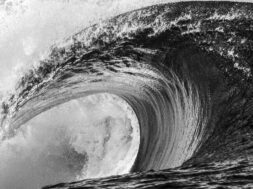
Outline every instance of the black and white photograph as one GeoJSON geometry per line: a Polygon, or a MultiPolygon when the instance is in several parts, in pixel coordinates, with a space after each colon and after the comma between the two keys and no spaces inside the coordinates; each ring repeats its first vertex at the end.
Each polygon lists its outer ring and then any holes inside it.
{"type": "Polygon", "coordinates": [[[148,0],[0,0],[0,189],[217,189],[249,189],[253,187],[253,0],[238,1],[148,0]]]}

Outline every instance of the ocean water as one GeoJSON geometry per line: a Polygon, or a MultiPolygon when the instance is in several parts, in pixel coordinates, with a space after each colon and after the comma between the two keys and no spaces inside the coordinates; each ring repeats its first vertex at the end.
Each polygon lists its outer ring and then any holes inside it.
{"type": "Polygon", "coordinates": [[[252,88],[253,4],[243,2],[198,2],[140,1],[25,1],[2,1],[1,5],[0,58],[2,68],[0,72],[1,109],[0,152],[0,186],[4,189],[57,188],[248,188],[253,187],[252,176],[252,113],[253,101],[252,88]]]}

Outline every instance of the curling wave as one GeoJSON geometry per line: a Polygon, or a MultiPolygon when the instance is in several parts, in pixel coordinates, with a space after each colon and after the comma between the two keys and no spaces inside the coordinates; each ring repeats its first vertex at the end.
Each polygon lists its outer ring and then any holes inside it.
{"type": "Polygon", "coordinates": [[[127,13],[85,29],[65,41],[52,47],[49,58],[41,61],[38,67],[23,76],[18,85],[17,90],[2,106],[2,141],[8,140],[16,135],[21,126],[36,116],[56,106],[71,100],[100,93],[108,93],[118,96],[129,104],[138,118],[140,133],[140,144],[137,156],[131,168],[131,172],[154,170],[154,172],[134,173],[129,175],[127,181],[121,176],[92,183],[88,181],[63,185],[67,187],[73,187],[82,185],[107,187],[106,182],[110,183],[108,187],[125,183],[128,187],[155,186],[165,186],[200,187],[204,185],[215,185],[228,182],[239,177],[230,177],[239,173],[243,181],[231,184],[240,185],[249,183],[249,179],[240,174],[250,171],[252,152],[251,148],[252,94],[251,56],[252,50],[248,47],[253,43],[251,33],[253,28],[252,13],[252,4],[206,2],[190,3],[179,3],[154,6],[127,13]],[[240,168],[234,172],[229,172],[231,167],[240,162],[246,162],[248,169],[240,168]],[[220,175],[223,170],[228,171],[225,182],[220,175]],[[211,178],[203,177],[203,171],[207,175],[216,175],[211,178]],[[178,185],[179,181],[185,184],[178,185]]]}

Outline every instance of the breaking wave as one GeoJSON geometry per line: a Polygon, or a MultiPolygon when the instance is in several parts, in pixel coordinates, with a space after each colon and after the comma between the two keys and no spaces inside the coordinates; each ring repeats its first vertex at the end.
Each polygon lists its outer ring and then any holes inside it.
{"type": "MultiPolygon", "coordinates": [[[[49,57],[40,61],[37,66],[26,73],[18,82],[15,93],[11,95],[2,104],[1,133],[0,152],[16,153],[14,163],[24,163],[17,154],[20,153],[20,148],[36,159],[29,157],[34,163],[58,172],[51,175],[57,179],[44,178],[33,183],[32,188],[38,184],[43,185],[80,179],[109,176],[142,171],[144,175],[132,175],[135,185],[128,184],[135,187],[142,183],[141,179],[148,179],[145,171],[153,170],[155,179],[157,171],[169,169],[188,173],[189,178],[185,176],[184,179],[194,180],[200,176],[194,176],[195,172],[201,172],[203,167],[214,170],[220,166],[226,168],[227,163],[246,161],[249,168],[251,153],[251,131],[252,107],[251,90],[252,80],[250,59],[244,50],[252,51],[248,47],[252,42],[252,36],[243,29],[248,28],[252,32],[252,4],[220,3],[194,3],[179,3],[154,6],[127,13],[89,27],[51,47],[49,57]],[[49,159],[43,153],[54,154],[53,165],[45,164],[49,159]]],[[[33,181],[25,181],[29,184],[20,185],[22,179],[26,179],[33,174],[34,168],[27,172],[21,167],[20,173],[27,173],[27,177],[21,177],[15,180],[20,188],[29,186],[33,181]]],[[[217,183],[200,178],[200,183],[211,184],[217,183]]],[[[0,165],[1,170],[14,169],[16,168],[0,165]]],[[[8,189],[9,183],[0,180],[8,189]]],[[[44,174],[48,171],[37,167],[44,174]]],[[[17,174],[10,171],[9,177],[17,174]]],[[[215,181],[222,179],[216,175],[215,181]]],[[[119,181],[125,177],[117,177],[119,181]]],[[[236,174],[244,171],[239,169],[236,174]]],[[[9,158],[2,162],[7,163],[9,158]]]]}

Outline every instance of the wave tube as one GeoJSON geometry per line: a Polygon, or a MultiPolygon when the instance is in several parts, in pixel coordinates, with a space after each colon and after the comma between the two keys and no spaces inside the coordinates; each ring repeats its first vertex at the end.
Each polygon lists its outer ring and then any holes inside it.
{"type": "MultiPolygon", "coordinates": [[[[53,138],[58,132],[62,133],[61,124],[65,125],[69,125],[61,136],[65,136],[65,133],[73,133],[70,137],[75,137],[77,131],[71,131],[77,127],[81,133],[80,126],[72,125],[67,119],[76,119],[83,116],[76,113],[78,117],[67,116],[69,110],[72,113],[74,108],[69,108],[58,115],[52,120],[47,117],[55,117],[51,109],[52,107],[70,100],[79,98],[87,95],[108,92],[118,96],[126,101],[133,109],[138,119],[140,127],[140,148],[135,141],[131,147],[134,151],[138,150],[138,154],[133,166],[129,163],[119,162],[117,167],[117,160],[109,155],[109,165],[103,169],[99,164],[98,157],[92,158],[93,154],[89,154],[90,149],[86,152],[88,160],[82,157],[81,161],[93,161],[83,168],[88,170],[87,177],[78,177],[81,178],[86,178],[111,175],[118,173],[127,173],[129,171],[114,172],[110,164],[114,166],[116,170],[123,169],[119,166],[131,165],[131,171],[152,169],[157,170],[165,168],[171,168],[179,166],[185,161],[190,158],[194,151],[197,147],[202,136],[202,131],[206,123],[206,112],[204,112],[202,103],[196,87],[190,83],[183,82],[173,73],[168,71],[166,75],[157,69],[146,64],[137,62],[130,59],[117,60],[110,60],[110,66],[106,63],[95,60],[88,64],[92,66],[86,71],[87,66],[78,69],[84,69],[79,74],[75,72],[76,68],[69,72],[66,70],[57,72],[65,75],[54,76],[53,83],[49,90],[42,90],[40,94],[37,94],[35,99],[29,99],[25,104],[8,124],[4,133],[3,140],[8,141],[17,135],[23,124],[43,125],[42,132],[45,128],[47,132],[53,132],[53,138]],[[65,77],[66,72],[73,73],[71,77],[65,77]],[[34,116],[43,117],[38,120],[34,116]],[[44,119],[48,123],[42,124],[44,119]],[[67,120],[62,120],[62,117],[66,117],[67,120]],[[50,125],[57,123],[56,127],[50,125]],[[96,170],[99,166],[101,170],[96,170]],[[36,120],[34,124],[32,120],[36,120]]],[[[82,137],[95,140],[99,133],[105,137],[108,137],[103,128],[96,129],[94,125],[90,126],[85,124],[83,127],[88,130],[93,128],[94,132],[87,132],[89,136],[82,137]]],[[[97,146],[90,146],[96,150],[95,154],[100,154],[104,151],[97,146]]],[[[112,145],[118,141],[113,141],[107,153],[119,149],[112,145]]],[[[118,128],[118,132],[113,135],[120,138],[123,129],[118,128]]],[[[100,120],[95,111],[90,113],[95,117],[88,119],[100,120]]],[[[95,104],[87,104],[86,115],[89,110],[95,104]]],[[[71,143],[79,151],[81,141],[78,141],[78,147],[71,143]]],[[[62,151],[60,150],[59,156],[65,156],[62,151]]],[[[56,139],[55,144],[62,140],[56,139]]],[[[112,122],[106,119],[102,122],[112,122]]],[[[76,104],[83,104],[77,100],[76,104]]],[[[58,165],[63,169],[63,164],[58,165]]],[[[106,107],[107,111],[112,108],[106,107]]],[[[50,138],[45,141],[52,141],[50,138]]],[[[121,144],[120,149],[125,145],[121,144]]],[[[116,116],[116,112],[111,114],[116,116]]],[[[135,155],[130,155],[131,159],[135,155]]],[[[83,145],[87,143],[84,140],[83,145]]]]}
{"type": "Polygon", "coordinates": [[[0,147],[1,157],[1,161],[0,166],[1,170],[5,170],[4,174],[1,173],[0,183],[3,188],[34,188],[45,185],[49,183],[54,183],[81,178],[85,178],[102,177],[127,173],[129,172],[133,164],[137,154],[139,145],[139,130],[138,121],[130,106],[124,101],[118,97],[107,93],[99,93],[67,102],[42,113],[32,119],[21,126],[13,137],[2,142],[0,147]]]}

